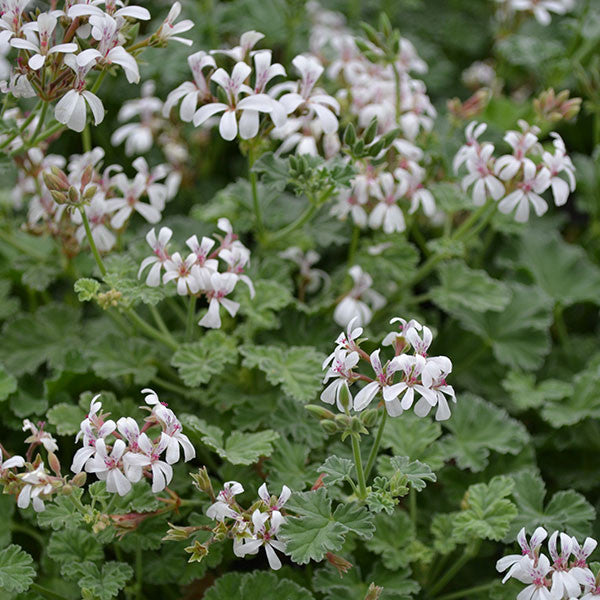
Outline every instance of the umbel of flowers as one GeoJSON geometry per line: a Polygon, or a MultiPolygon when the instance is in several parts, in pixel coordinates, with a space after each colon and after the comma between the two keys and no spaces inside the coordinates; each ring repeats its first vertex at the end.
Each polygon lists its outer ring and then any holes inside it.
{"type": "Polygon", "coordinates": [[[433,340],[432,331],[415,320],[407,321],[399,317],[392,319],[391,323],[398,323],[398,329],[389,333],[382,341],[382,347],[368,354],[360,347],[366,339],[360,337],[363,332],[355,317],[349,324],[347,330],[338,336],[335,349],[322,364],[327,371],[323,382],[328,384],[320,396],[323,402],[336,405],[341,412],[347,412],[351,409],[357,412],[365,410],[378,395],[382,396],[386,412],[390,417],[395,417],[412,408],[418,416],[425,417],[435,408],[435,420],[446,420],[451,416],[448,399],[456,402],[454,390],[445,380],[452,370],[452,362],[446,356],[428,356],[428,350],[433,340]],[[389,346],[394,354],[388,361],[381,357],[389,346]],[[359,382],[363,385],[354,394],[359,382]],[[363,364],[368,370],[363,369],[363,364]]]}

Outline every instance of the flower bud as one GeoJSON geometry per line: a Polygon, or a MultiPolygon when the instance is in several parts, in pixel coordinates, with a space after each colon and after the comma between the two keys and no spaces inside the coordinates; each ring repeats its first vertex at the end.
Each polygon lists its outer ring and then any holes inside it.
{"type": "Polygon", "coordinates": [[[354,415],[351,419],[351,426],[350,428],[353,433],[362,434],[368,434],[368,430],[366,429],[361,421],[360,417],[354,415]]]}
{"type": "Polygon", "coordinates": [[[207,470],[205,466],[201,467],[196,474],[192,474],[192,478],[194,481],[194,485],[201,491],[207,494],[212,498],[215,496],[209,476],[207,470]]]}
{"type": "Polygon", "coordinates": [[[353,124],[349,123],[346,128],[343,135],[343,141],[345,145],[352,147],[356,141],[356,132],[353,124]]]}
{"type": "Polygon", "coordinates": [[[352,402],[347,382],[344,382],[340,388],[339,395],[339,404],[343,407],[345,411],[349,411],[352,406],[352,402]]]}
{"type": "Polygon", "coordinates": [[[65,193],[54,190],[50,190],[50,193],[55,202],[59,204],[63,204],[67,203],[67,196],[65,193]]]}
{"type": "Polygon", "coordinates": [[[52,166],[50,169],[50,172],[57,181],[58,184],[55,189],[64,191],[68,190],[70,184],[67,175],[61,169],[56,166],[52,166]]]}
{"type": "Polygon", "coordinates": [[[91,200],[96,193],[97,191],[97,186],[95,185],[89,185],[85,190],[83,194],[82,199],[87,201],[91,200]]]}
{"type": "Polygon", "coordinates": [[[68,190],[68,202],[71,204],[75,205],[79,204],[80,200],[80,198],[78,190],[73,186],[71,186],[68,190]]]}
{"type": "Polygon", "coordinates": [[[379,599],[384,588],[377,586],[373,583],[371,583],[367,591],[367,595],[366,595],[364,600],[377,600],[379,599]]]}
{"type": "Polygon", "coordinates": [[[329,410],[321,406],[308,404],[310,405],[305,405],[305,409],[306,409],[321,419],[326,419],[331,420],[335,419],[335,414],[329,410]]]}
{"type": "Polygon", "coordinates": [[[361,414],[361,421],[365,427],[372,427],[377,423],[379,411],[376,409],[368,409],[361,414]]]}
{"type": "Polygon", "coordinates": [[[320,427],[328,434],[334,434],[338,431],[338,427],[337,426],[333,421],[329,420],[321,420],[319,423],[320,427]]]}
{"type": "Polygon", "coordinates": [[[192,527],[178,526],[169,523],[170,528],[167,533],[162,539],[164,541],[182,541],[188,539],[197,529],[196,527],[192,527]]]}
{"type": "Polygon", "coordinates": [[[72,486],[78,487],[82,487],[85,483],[87,478],[87,474],[85,471],[81,471],[81,472],[77,474],[72,478],[70,482],[72,486]]]}
{"type": "Polygon", "coordinates": [[[326,556],[327,561],[335,567],[341,577],[354,565],[342,557],[327,551],[326,556]]]}
{"type": "Polygon", "coordinates": [[[62,477],[61,471],[61,467],[60,462],[57,456],[52,452],[48,452],[48,463],[50,467],[57,477],[62,477]]]}
{"type": "Polygon", "coordinates": [[[94,172],[93,165],[88,165],[84,170],[82,175],[81,178],[81,184],[82,188],[84,188],[91,182],[93,175],[94,172]]]}
{"type": "Polygon", "coordinates": [[[351,427],[352,421],[351,417],[345,414],[338,414],[335,418],[335,422],[337,425],[339,429],[348,429],[351,427]]]}

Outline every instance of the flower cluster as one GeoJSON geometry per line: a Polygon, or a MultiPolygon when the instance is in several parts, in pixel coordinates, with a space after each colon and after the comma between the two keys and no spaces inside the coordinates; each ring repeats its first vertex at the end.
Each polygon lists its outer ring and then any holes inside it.
{"type": "Polygon", "coordinates": [[[157,493],[165,489],[172,479],[173,473],[172,465],[179,461],[181,447],[186,462],[195,457],[195,449],[186,435],[182,433],[182,426],[172,410],[159,401],[157,394],[152,389],[144,389],[146,408],[150,413],[141,429],[133,417],[122,417],[116,422],[107,418],[110,414],[102,412],[102,403],[98,400],[99,394],[91,400],[89,412],[81,424],[75,441],[82,440],[83,445],[74,456],[71,469],[75,474],[84,470],[89,473],[95,473],[99,480],[105,481],[107,491],[123,496],[131,490],[132,484],[139,481],[144,477],[152,478],[152,492],[157,493]],[[165,460],[160,459],[164,452],[165,460]],[[149,435],[153,430],[155,435],[149,435]]]}
{"type": "Polygon", "coordinates": [[[167,227],[162,227],[157,236],[153,228],[145,237],[154,254],[144,259],[139,267],[138,278],[150,266],[146,279],[147,285],[155,287],[161,284],[161,271],[163,284],[174,281],[177,287],[177,293],[182,296],[189,295],[195,297],[205,296],[209,305],[207,314],[198,322],[200,326],[211,328],[221,328],[220,305],[233,317],[239,309],[239,304],[226,297],[233,292],[238,280],[243,282],[249,287],[250,297],[254,296],[254,287],[251,280],[244,272],[250,261],[250,252],[237,238],[228,219],[222,217],[218,222],[218,228],[224,232],[224,236],[215,236],[219,243],[212,238],[205,236],[199,241],[195,234],[185,241],[191,253],[184,258],[179,252],[169,253],[168,247],[173,231],[167,227]],[[224,271],[218,270],[223,262],[226,266],[224,271]]]}
{"type": "Polygon", "coordinates": [[[205,511],[208,517],[219,522],[227,527],[229,537],[233,538],[233,550],[235,555],[239,557],[257,554],[260,548],[264,547],[269,565],[273,570],[281,569],[282,563],[274,550],[285,553],[286,548],[285,543],[277,538],[281,525],[285,522],[285,518],[281,511],[283,507],[291,495],[291,490],[284,485],[279,497],[271,496],[265,483],[258,489],[259,501],[252,504],[251,508],[245,510],[235,501],[235,496],[244,492],[243,486],[235,481],[224,482],[223,490],[218,493],[213,504],[205,511]]]}
{"type": "MultiPolygon", "coordinates": [[[[146,8],[133,5],[118,7],[121,3],[110,1],[78,4],[66,1],[63,8],[41,13],[25,12],[30,0],[3,0],[0,4],[0,44],[9,44],[16,53],[8,80],[1,83],[0,89],[17,97],[40,96],[47,104],[56,101],[54,115],[57,121],[78,132],[85,128],[88,107],[97,126],[104,118],[104,107],[96,92],[104,73],[116,65],[122,69],[130,83],[137,83],[141,79],[134,44],[126,45],[138,21],[147,21],[152,17],[146,8]],[[92,71],[98,74],[91,88],[88,79],[92,71]],[[104,4],[104,10],[97,6],[104,4]]],[[[172,34],[190,30],[193,25],[191,21],[174,22],[180,11],[180,4],[176,2],[161,27],[140,46],[163,45],[171,39],[185,43],[189,42],[172,34]]]]}
{"type": "Polygon", "coordinates": [[[339,302],[334,312],[334,319],[339,326],[346,327],[354,318],[358,326],[366,325],[371,321],[374,311],[381,309],[385,304],[385,298],[372,288],[373,281],[371,276],[367,273],[358,265],[354,265],[348,271],[353,281],[353,287],[339,302]]]}
{"type": "Polygon", "coordinates": [[[342,332],[336,340],[336,347],[322,365],[326,372],[324,383],[331,381],[321,394],[321,401],[330,404],[336,403],[339,410],[346,413],[351,407],[356,411],[363,411],[381,392],[387,413],[395,418],[413,407],[416,414],[421,417],[428,415],[432,408],[436,408],[435,420],[447,420],[450,416],[450,410],[446,396],[456,403],[454,390],[446,381],[446,377],[452,372],[451,360],[444,356],[427,356],[433,338],[431,330],[414,320],[406,321],[401,318],[394,318],[390,323],[399,323],[399,330],[388,333],[382,342],[382,346],[391,346],[394,351],[394,357],[384,363],[380,355],[383,348],[378,348],[369,355],[359,346],[366,340],[360,338],[363,331],[355,317],[349,324],[346,332],[342,332]],[[359,372],[358,368],[361,360],[369,365],[375,377],[359,372]],[[350,387],[359,381],[366,382],[353,398],[350,387]]]}
{"type": "Polygon", "coordinates": [[[150,223],[158,222],[167,202],[174,197],[179,187],[180,175],[165,164],[151,169],[143,157],[139,157],[133,163],[136,173],[133,179],[128,178],[119,165],[102,166],[104,151],[101,147],[83,154],[71,156],[64,170],[66,159],[55,155],[45,155],[38,149],[30,149],[25,156],[13,197],[14,205],[19,208],[28,198],[28,212],[27,223],[30,230],[40,233],[44,231],[61,240],[67,254],[75,254],[87,235],[81,213],[74,208],[81,208],[86,214],[94,241],[100,252],[107,252],[114,247],[118,235],[125,229],[133,214],[137,213],[150,223]]]}
{"type": "Polygon", "coordinates": [[[498,560],[496,567],[499,572],[506,572],[503,583],[512,577],[527,585],[517,597],[535,600],[556,600],[581,598],[587,600],[591,600],[600,596],[600,583],[589,568],[587,561],[597,545],[597,541],[588,537],[581,546],[577,539],[566,534],[555,531],[548,540],[548,548],[550,559],[540,550],[548,532],[542,527],[537,527],[528,542],[525,527],[519,532],[517,540],[522,550],[521,554],[508,555],[498,560]],[[560,539],[560,552],[557,546],[560,539]]]}
{"type": "Polygon", "coordinates": [[[539,23],[547,27],[551,22],[551,13],[562,15],[572,10],[575,6],[577,0],[495,0],[500,3],[499,10],[501,16],[510,18],[517,12],[525,12],[532,13],[539,23]]]}
{"type": "Polygon", "coordinates": [[[484,205],[489,198],[499,202],[498,209],[504,213],[515,212],[515,221],[524,222],[528,220],[531,206],[539,217],[548,210],[548,204],[540,195],[550,189],[557,207],[565,204],[569,195],[575,188],[575,167],[567,154],[563,139],[556,133],[549,134],[553,139],[553,152],[544,151],[538,139],[540,129],[521,120],[519,124],[521,131],[508,131],[503,139],[512,149],[512,153],[495,158],[494,153],[495,148],[492,143],[479,141],[487,126],[483,123],[471,122],[466,129],[466,142],[457,152],[453,165],[456,172],[464,165],[469,173],[462,178],[462,186],[465,190],[472,188],[473,203],[478,206],[484,205]]]}

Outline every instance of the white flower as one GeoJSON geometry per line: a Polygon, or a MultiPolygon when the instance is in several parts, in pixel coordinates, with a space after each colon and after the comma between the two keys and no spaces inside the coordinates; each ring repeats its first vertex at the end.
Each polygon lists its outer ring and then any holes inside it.
{"type": "Polygon", "coordinates": [[[270,513],[266,512],[262,513],[257,509],[252,513],[253,533],[253,539],[244,539],[242,544],[237,547],[238,556],[243,556],[247,554],[257,554],[260,547],[264,546],[269,565],[273,570],[277,570],[281,568],[282,564],[275,550],[285,553],[285,543],[276,539],[280,526],[285,522],[285,518],[276,510],[270,513]]]}
{"type": "Polygon", "coordinates": [[[181,11],[181,6],[180,2],[174,2],[165,20],[157,33],[157,37],[161,42],[166,43],[171,40],[179,42],[185,45],[192,46],[192,40],[180,37],[179,34],[187,31],[194,27],[193,21],[186,19],[175,24],[176,19],[178,18],[181,11]]]}
{"type": "Polygon", "coordinates": [[[508,555],[498,560],[496,564],[496,569],[500,572],[508,570],[502,581],[503,584],[510,578],[517,575],[516,574],[523,564],[522,561],[523,556],[527,556],[532,560],[536,559],[541,545],[547,536],[547,531],[542,527],[538,527],[532,535],[529,542],[527,540],[525,527],[518,532],[517,540],[522,551],[522,554],[516,554],[508,555]]]}
{"type": "Polygon", "coordinates": [[[178,252],[175,252],[170,258],[166,260],[164,264],[165,272],[163,275],[163,283],[168,283],[169,281],[176,280],[178,295],[197,294],[200,289],[200,285],[192,269],[196,261],[196,254],[190,253],[184,260],[178,252]]]}
{"type": "Polygon", "coordinates": [[[236,505],[235,498],[237,494],[243,493],[244,489],[240,483],[235,481],[229,481],[224,483],[223,490],[218,493],[216,500],[206,511],[206,515],[210,518],[215,520],[222,521],[227,517],[237,519],[239,515],[237,511],[231,507],[236,505]]]}
{"type": "Polygon", "coordinates": [[[208,67],[216,70],[216,64],[213,57],[203,51],[199,51],[189,56],[187,60],[193,76],[194,82],[185,82],[170,92],[163,106],[163,116],[168,117],[173,107],[181,100],[180,110],[179,115],[184,122],[191,122],[197,109],[198,102],[203,102],[211,99],[210,88],[203,71],[208,67]]]}
{"type": "Polygon", "coordinates": [[[167,249],[168,244],[173,232],[169,227],[161,227],[157,238],[154,228],[147,233],[146,238],[148,245],[152,248],[154,255],[144,259],[141,264],[137,275],[139,280],[142,273],[148,266],[152,265],[146,277],[146,284],[152,287],[157,287],[160,283],[160,277],[161,271],[165,264],[170,258],[167,249]]]}
{"type": "Polygon", "coordinates": [[[95,126],[104,120],[104,108],[100,99],[93,93],[85,89],[85,78],[88,72],[95,64],[100,55],[96,50],[88,49],[76,55],[67,54],[64,59],[65,63],[76,73],[75,88],[70,90],[60,99],[55,108],[55,118],[75,131],[80,132],[85,128],[86,120],[86,103],[91,108],[95,126]]]}
{"type": "MultiPolygon", "coordinates": [[[[357,351],[348,352],[346,348],[338,347],[334,353],[333,359],[329,368],[324,377],[323,383],[327,383],[332,378],[336,378],[322,392],[320,398],[323,402],[330,404],[336,403],[340,412],[345,412],[346,408],[341,404],[340,397],[342,390],[346,390],[351,407],[352,403],[352,396],[349,391],[348,386],[348,379],[353,378],[352,369],[359,363],[359,355],[357,351]]],[[[330,359],[327,359],[322,367],[325,368],[330,359]]]]}
{"type": "Polygon", "coordinates": [[[139,6],[130,5],[122,6],[122,2],[113,0],[93,0],[93,4],[87,3],[81,3],[75,4],[69,8],[67,13],[69,17],[73,19],[83,16],[93,16],[91,15],[102,16],[105,14],[96,4],[105,4],[105,12],[112,17],[122,19],[126,17],[139,20],[150,20],[151,16],[147,9],[139,6]],[[121,5],[122,7],[117,9],[117,5],[121,5]]]}
{"type": "Polygon", "coordinates": [[[518,189],[513,192],[500,201],[498,207],[501,212],[507,214],[516,209],[515,218],[516,222],[526,222],[529,217],[529,205],[532,204],[535,211],[538,216],[542,215],[547,211],[548,207],[547,203],[539,194],[543,193],[550,186],[550,173],[545,167],[537,171],[535,163],[529,159],[524,159],[523,164],[523,180],[516,185],[518,189]]]}
{"type": "Polygon", "coordinates": [[[150,466],[152,471],[152,492],[157,493],[165,489],[172,479],[173,475],[173,469],[171,465],[164,461],[160,460],[160,456],[168,446],[169,442],[168,436],[162,433],[159,440],[156,444],[152,442],[146,433],[141,433],[138,438],[137,442],[138,452],[128,452],[123,459],[124,463],[138,469],[140,479],[142,467],[150,466]]]}
{"type": "MultiPolygon", "coordinates": [[[[385,389],[383,395],[388,411],[408,410],[412,407],[415,397],[415,392],[426,398],[431,397],[430,404],[435,404],[436,400],[432,391],[422,380],[422,373],[427,363],[426,358],[418,354],[415,356],[409,356],[404,354],[393,358],[390,362],[390,367],[397,371],[402,371],[404,376],[402,381],[392,385],[385,389]],[[399,407],[397,402],[400,396],[399,407]]],[[[389,413],[393,416],[398,416],[395,414],[389,413]]]]}
{"type": "Polygon", "coordinates": [[[416,330],[420,331],[422,328],[421,324],[417,321],[412,319],[407,322],[404,318],[397,317],[390,320],[390,324],[398,322],[400,323],[398,332],[394,331],[387,334],[382,342],[383,346],[393,345],[397,346],[404,346],[406,343],[410,344],[407,333],[412,330],[416,330]]]}
{"type": "Polygon", "coordinates": [[[236,274],[242,282],[248,286],[251,298],[255,297],[255,291],[253,283],[247,275],[243,274],[244,270],[249,263],[250,259],[250,251],[239,242],[234,242],[230,248],[225,248],[219,252],[219,257],[227,263],[229,272],[236,274]]]}
{"type": "Polygon", "coordinates": [[[232,273],[213,273],[209,275],[205,272],[199,272],[200,285],[205,292],[209,303],[208,313],[198,322],[200,326],[211,328],[220,328],[221,324],[221,320],[219,312],[219,306],[222,305],[233,318],[239,309],[239,304],[225,297],[232,292],[238,280],[238,276],[232,273]]]}
{"type": "MultiPolygon", "coordinates": [[[[381,390],[385,396],[389,389],[388,378],[394,371],[394,364],[388,362],[388,368],[384,370],[379,356],[380,348],[371,353],[370,358],[371,365],[376,375],[376,379],[363,387],[355,397],[354,402],[354,410],[361,411],[365,409],[372,401],[381,390]]],[[[389,413],[390,408],[386,403],[389,413]]]]}
{"type": "Polygon", "coordinates": [[[556,531],[550,537],[548,543],[549,552],[553,561],[552,568],[552,584],[550,592],[553,598],[565,598],[578,597],[581,591],[580,585],[583,581],[582,577],[584,570],[578,567],[569,568],[569,558],[571,554],[573,543],[572,538],[564,533],[560,533],[560,539],[561,550],[559,554],[557,547],[557,542],[560,532],[556,531]]]}
{"type": "Polygon", "coordinates": [[[106,482],[106,490],[110,493],[117,493],[122,497],[131,490],[131,483],[126,477],[123,472],[123,464],[122,457],[126,450],[126,445],[124,441],[119,439],[115,440],[110,456],[108,453],[104,439],[98,439],[95,444],[95,455],[86,463],[85,468],[86,472],[95,473],[99,479],[106,482]]]}
{"type": "Polygon", "coordinates": [[[527,159],[528,152],[535,152],[539,154],[542,150],[537,137],[540,132],[539,128],[535,126],[531,126],[523,120],[519,120],[518,123],[523,132],[512,131],[508,131],[503,139],[513,148],[513,154],[500,157],[495,164],[495,172],[502,180],[507,181],[513,178],[527,159]]]}
{"type": "Polygon", "coordinates": [[[364,272],[360,266],[354,265],[348,271],[354,282],[354,286],[347,296],[345,296],[337,306],[334,312],[334,321],[345,328],[353,318],[357,317],[356,326],[362,326],[368,324],[372,317],[372,310],[377,310],[383,307],[385,303],[383,296],[371,289],[372,283],[372,279],[370,275],[364,272]],[[367,300],[371,306],[367,305],[361,298],[367,300]]]}
{"type": "Polygon", "coordinates": [[[40,496],[50,494],[53,488],[43,463],[42,463],[34,470],[18,475],[19,479],[27,484],[21,490],[17,499],[17,504],[19,508],[26,509],[31,502],[35,512],[42,512],[45,508],[44,502],[40,496]]]}
{"type": "Polygon", "coordinates": [[[285,485],[282,486],[281,494],[277,497],[271,497],[268,491],[266,483],[263,483],[258,490],[258,494],[259,496],[267,506],[269,510],[280,510],[291,496],[291,490],[285,485]]]}
{"type": "Polygon", "coordinates": [[[473,199],[475,206],[482,206],[490,195],[494,200],[498,200],[505,194],[505,188],[498,178],[493,175],[493,160],[492,155],[495,147],[489,143],[484,143],[476,152],[472,152],[466,161],[466,166],[469,172],[462,180],[461,186],[464,191],[473,186],[473,199]]]}
{"type": "Polygon", "coordinates": [[[144,217],[148,222],[153,224],[159,222],[161,215],[160,210],[155,206],[141,201],[140,198],[147,192],[145,176],[138,174],[131,182],[124,173],[119,173],[112,179],[112,185],[118,189],[124,196],[121,198],[112,198],[107,200],[107,206],[110,211],[116,211],[111,220],[111,226],[115,229],[121,229],[135,211],[144,217]]]}
{"type": "Polygon", "coordinates": [[[301,107],[306,107],[310,113],[315,114],[323,130],[328,135],[338,130],[338,120],[336,116],[340,109],[338,101],[318,89],[314,89],[315,84],[323,72],[323,67],[315,56],[298,55],[291,62],[302,77],[297,90],[283,95],[279,100],[286,110],[287,114],[291,114],[301,107]]]}
{"type": "Polygon", "coordinates": [[[219,131],[224,140],[231,141],[238,135],[238,125],[237,110],[241,113],[239,119],[239,134],[242,139],[254,138],[259,130],[259,112],[272,113],[275,124],[282,125],[281,116],[286,117],[276,109],[276,101],[266,94],[254,94],[250,88],[244,83],[251,73],[251,67],[245,63],[239,61],[234,67],[230,76],[222,67],[218,69],[211,75],[211,80],[216,82],[226,93],[227,103],[215,102],[204,105],[197,110],[193,119],[194,125],[198,126],[214,115],[224,113],[220,120],[219,131]],[[239,100],[239,95],[242,91],[249,95],[239,100]]]}
{"type": "Polygon", "coordinates": [[[566,154],[566,149],[562,138],[556,133],[549,134],[554,138],[555,153],[544,152],[542,157],[543,163],[550,173],[550,182],[553,195],[556,206],[561,206],[565,204],[568,198],[570,192],[574,191],[576,186],[575,173],[575,168],[570,158],[566,154]],[[568,178],[568,182],[558,175],[563,172],[568,178]]]}
{"type": "Polygon", "coordinates": [[[72,53],[78,50],[77,44],[73,43],[60,44],[52,46],[50,44],[51,38],[57,23],[56,17],[50,13],[43,13],[37,16],[37,20],[25,24],[22,28],[27,37],[27,39],[13,37],[10,42],[13,47],[27,50],[33,53],[28,62],[29,67],[34,70],[39,70],[45,63],[47,56],[54,53],[72,53]]]}
{"type": "Polygon", "coordinates": [[[22,431],[30,431],[31,435],[25,439],[25,443],[32,444],[39,444],[43,445],[47,452],[54,452],[58,451],[58,446],[54,437],[49,433],[43,430],[43,423],[41,423],[42,427],[39,429],[28,419],[24,419],[23,424],[22,431]]]}
{"type": "Polygon", "coordinates": [[[379,185],[375,186],[372,191],[374,197],[378,199],[378,203],[369,216],[369,226],[375,230],[383,226],[383,231],[388,234],[395,232],[401,232],[405,230],[406,226],[403,214],[397,203],[397,201],[405,195],[408,189],[408,185],[407,180],[403,179],[396,183],[392,174],[387,172],[380,175],[378,181],[379,185]]]}
{"type": "MultiPolygon", "coordinates": [[[[112,249],[116,242],[116,236],[105,226],[109,219],[109,213],[106,201],[101,192],[94,195],[89,204],[85,205],[84,209],[88,219],[93,239],[99,251],[106,252],[112,249]]],[[[86,237],[86,233],[81,214],[77,211],[72,213],[71,217],[73,221],[79,225],[76,232],[77,241],[81,244],[86,237]]]]}
{"type": "Polygon", "coordinates": [[[227,49],[215,50],[212,51],[213,54],[223,54],[228,56],[237,62],[243,62],[248,54],[256,44],[259,41],[265,37],[262,33],[252,30],[250,30],[242,34],[240,38],[240,45],[228,50],[227,49]]]}
{"type": "Polygon", "coordinates": [[[446,383],[446,377],[452,370],[452,363],[446,356],[426,358],[427,363],[421,375],[424,386],[431,392],[422,397],[415,405],[414,411],[417,416],[422,417],[427,416],[432,408],[437,406],[435,417],[437,421],[446,420],[450,418],[451,414],[446,395],[456,404],[456,397],[453,387],[446,383]]]}
{"type": "Polygon", "coordinates": [[[25,462],[24,458],[16,455],[11,457],[4,460],[2,458],[2,448],[0,448],[0,474],[5,470],[13,468],[19,468],[24,466],[25,462]]]}

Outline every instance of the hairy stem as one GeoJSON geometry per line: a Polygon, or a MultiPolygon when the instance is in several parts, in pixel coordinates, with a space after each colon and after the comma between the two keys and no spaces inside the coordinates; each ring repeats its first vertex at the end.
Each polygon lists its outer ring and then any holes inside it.
{"type": "Polygon", "coordinates": [[[186,327],[186,341],[190,341],[193,335],[196,313],[196,303],[197,299],[196,296],[191,295],[189,299],[188,310],[187,314],[186,327]]]}
{"type": "Polygon", "coordinates": [[[381,441],[387,419],[387,411],[384,406],[384,408],[380,423],[373,445],[370,452],[365,470],[365,477],[367,481],[375,462],[377,456],[381,441]]]}
{"type": "Polygon", "coordinates": [[[361,500],[365,500],[367,495],[365,479],[360,451],[360,443],[356,435],[351,435],[352,446],[354,459],[357,475],[359,497],[361,500]]]}
{"type": "Polygon", "coordinates": [[[87,215],[83,207],[79,205],[78,209],[81,215],[87,238],[91,248],[92,252],[102,276],[106,276],[107,271],[98,250],[93,237],[87,215]]]}

